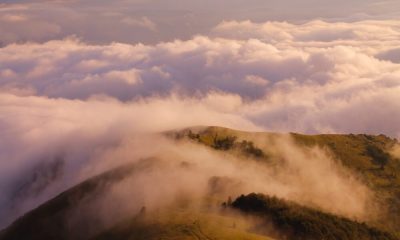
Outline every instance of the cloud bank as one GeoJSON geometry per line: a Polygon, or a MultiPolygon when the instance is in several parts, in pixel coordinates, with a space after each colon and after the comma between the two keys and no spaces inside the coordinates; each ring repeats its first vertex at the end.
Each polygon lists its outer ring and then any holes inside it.
{"type": "Polygon", "coordinates": [[[395,54],[398,49],[400,33],[399,21],[365,21],[353,23],[332,23],[314,21],[301,25],[295,25],[284,22],[253,23],[249,21],[239,22],[223,22],[215,27],[211,36],[197,36],[190,40],[165,42],[154,45],[112,43],[107,45],[93,45],[84,43],[75,38],[71,38],[43,43],[12,44],[2,48],[0,54],[1,93],[19,96],[35,96],[46,101],[58,98],[85,101],[96,96],[107,96],[123,103],[167,99],[176,96],[183,99],[197,99],[201,102],[214,101],[212,109],[223,114],[231,114],[250,122],[262,129],[277,131],[296,131],[310,133],[326,132],[383,133],[395,137],[400,135],[399,121],[400,117],[399,108],[400,68],[395,54]]]}

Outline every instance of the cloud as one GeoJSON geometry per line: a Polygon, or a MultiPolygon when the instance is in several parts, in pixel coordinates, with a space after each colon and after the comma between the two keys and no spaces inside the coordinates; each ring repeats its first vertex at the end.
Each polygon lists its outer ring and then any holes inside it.
{"type": "Polygon", "coordinates": [[[400,69],[396,61],[383,60],[381,56],[396,49],[400,32],[397,20],[382,21],[366,21],[351,23],[331,23],[316,21],[298,25],[283,22],[253,23],[249,21],[239,22],[223,22],[214,29],[212,36],[198,36],[186,41],[177,40],[153,45],[115,43],[104,45],[89,44],[73,38],[42,43],[13,44],[2,48],[0,54],[1,91],[24,95],[29,94],[44,97],[86,100],[96,95],[105,95],[123,102],[134,101],[138,99],[176,96],[204,99],[212,92],[214,96],[218,95],[235,97],[235,107],[219,108],[222,112],[236,115],[264,129],[274,131],[291,131],[311,133],[328,132],[382,133],[395,137],[400,136],[398,107],[400,82],[400,69]]]}
{"type": "Polygon", "coordinates": [[[303,24],[293,24],[286,22],[273,22],[257,23],[248,21],[224,21],[217,25],[213,30],[214,34],[218,36],[237,39],[246,39],[253,38],[261,40],[265,42],[271,42],[279,44],[281,42],[286,43],[287,41],[294,42],[305,45],[310,44],[310,47],[315,46],[317,42],[326,46],[333,46],[339,44],[352,45],[358,41],[363,41],[362,47],[366,47],[378,40],[384,40],[388,42],[398,42],[399,34],[398,20],[387,20],[383,21],[373,20],[369,20],[353,22],[329,22],[318,20],[309,21],[303,24]]]}
{"type": "Polygon", "coordinates": [[[129,17],[124,17],[121,22],[125,24],[127,24],[133,26],[137,26],[145,28],[150,30],[151,31],[156,31],[157,29],[157,25],[148,18],[146,17],[142,17],[141,19],[137,19],[129,17]]]}

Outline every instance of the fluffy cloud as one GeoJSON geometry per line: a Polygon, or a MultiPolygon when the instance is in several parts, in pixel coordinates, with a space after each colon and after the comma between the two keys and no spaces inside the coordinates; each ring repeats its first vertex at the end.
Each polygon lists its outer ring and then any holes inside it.
{"type": "Polygon", "coordinates": [[[372,53],[391,46],[396,46],[399,42],[400,29],[398,20],[386,20],[384,21],[370,20],[354,22],[327,22],[319,20],[315,20],[299,25],[293,24],[286,22],[276,22],[256,23],[248,21],[225,21],[217,25],[212,31],[215,35],[233,39],[258,39],[264,42],[270,42],[278,45],[286,45],[293,42],[298,47],[327,47],[341,45],[359,47],[365,50],[370,50],[366,53],[372,53]],[[383,40],[389,46],[382,45],[383,40]]]}
{"type": "Polygon", "coordinates": [[[184,98],[190,96],[201,99],[207,98],[211,91],[214,95],[231,96],[239,99],[234,107],[219,110],[235,114],[261,128],[272,130],[309,132],[354,132],[383,133],[396,137],[400,136],[399,119],[399,108],[400,68],[393,53],[399,44],[400,29],[397,21],[367,21],[351,23],[332,23],[314,21],[300,25],[295,25],[283,22],[270,22],[261,24],[246,22],[224,22],[214,28],[212,37],[198,36],[186,41],[179,40],[151,45],[114,43],[107,45],[90,45],[73,38],[47,42],[43,44],[12,44],[2,48],[0,54],[1,91],[18,95],[34,95],[38,97],[76,99],[84,100],[96,95],[104,95],[124,102],[147,98],[168,98],[172,94],[184,98]]]}

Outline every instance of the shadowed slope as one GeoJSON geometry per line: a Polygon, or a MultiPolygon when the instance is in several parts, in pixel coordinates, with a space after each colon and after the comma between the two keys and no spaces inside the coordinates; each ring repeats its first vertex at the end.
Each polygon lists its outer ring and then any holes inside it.
{"type": "MultiPolygon", "coordinates": [[[[117,182],[122,180],[137,171],[139,171],[151,166],[152,161],[143,161],[136,164],[126,165],[112,170],[89,179],[64,192],[35,209],[22,216],[7,228],[0,232],[0,239],[39,239],[59,239],[71,239],[71,236],[75,236],[72,230],[77,231],[70,224],[67,218],[70,212],[74,210],[79,204],[89,198],[106,191],[109,186],[117,182]]],[[[82,232],[86,229],[80,229],[82,232]]]]}

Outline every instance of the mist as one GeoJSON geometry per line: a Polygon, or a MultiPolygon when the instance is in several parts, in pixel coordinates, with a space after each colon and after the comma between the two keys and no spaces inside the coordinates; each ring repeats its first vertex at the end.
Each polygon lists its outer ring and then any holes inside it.
{"type": "Polygon", "coordinates": [[[115,158],[124,163],[131,162],[136,162],[145,167],[107,189],[103,196],[93,200],[96,204],[90,202],[77,210],[77,226],[82,219],[82,214],[86,213],[90,219],[96,219],[96,225],[100,223],[109,228],[119,219],[123,219],[139,213],[144,206],[149,213],[182,206],[192,212],[204,211],[204,205],[210,211],[219,211],[222,202],[230,197],[235,198],[242,194],[257,192],[271,195],[342,216],[361,221],[373,221],[377,215],[379,206],[374,204],[374,194],[353,175],[336,161],[325,151],[319,148],[301,148],[294,143],[289,135],[274,137],[270,139],[256,140],[257,144],[265,144],[267,151],[278,164],[267,164],[258,162],[240,155],[212,150],[208,147],[183,140],[177,141],[156,135],[149,138],[132,138],[125,141],[119,146],[99,156],[100,168],[106,168],[109,163],[115,164],[115,158]],[[208,200],[210,196],[218,201],[208,200]]]}
{"type": "Polygon", "coordinates": [[[18,215],[34,207],[60,192],[99,172],[86,172],[82,175],[81,170],[94,168],[99,154],[117,146],[126,138],[178,128],[183,126],[220,124],[257,129],[257,127],[245,120],[229,114],[222,114],[206,106],[214,105],[212,101],[203,100],[204,102],[185,100],[172,96],[168,99],[137,102],[126,104],[107,98],[97,98],[87,101],[75,101],[59,99],[46,99],[35,97],[19,97],[3,94],[2,99],[4,104],[1,125],[4,130],[1,142],[1,152],[0,187],[3,193],[1,197],[0,206],[5,211],[0,211],[3,215],[0,219],[6,219],[9,210],[15,211],[18,215]],[[21,210],[10,207],[17,204],[13,196],[18,189],[36,175],[46,177],[45,169],[42,165],[54,165],[53,161],[57,160],[62,162],[63,170],[57,181],[49,181],[51,189],[39,189],[43,194],[36,193],[35,201],[31,201],[29,196],[24,196],[25,205],[21,210]],[[199,111],[195,114],[185,115],[189,110],[195,108],[199,111]],[[174,108],[174,112],[169,111],[174,108]]]}
{"type": "Polygon", "coordinates": [[[391,150],[390,148],[390,153],[395,157],[398,159],[400,159],[400,144],[396,144],[396,146],[395,144],[391,150]]]}

